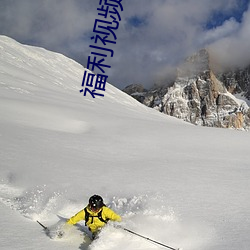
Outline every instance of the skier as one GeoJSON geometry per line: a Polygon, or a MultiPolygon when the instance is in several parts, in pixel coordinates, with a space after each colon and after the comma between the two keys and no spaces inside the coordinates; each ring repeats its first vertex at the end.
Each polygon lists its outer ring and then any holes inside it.
{"type": "Polygon", "coordinates": [[[105,206],[105,205],[101,196],[98,195],[94,195],[89,198],[89,203],[86,207],[70,218],[67,222],[67,224],[71,225],[75,224],[81,220],[85,220],[85,224],[89,229],[92,233],[92,238],[94,239],[97,235],[101,228],[104,227],[106,223],[110,220],[119,222],[121,221],[121,217],[109,208],[105,206]]]}

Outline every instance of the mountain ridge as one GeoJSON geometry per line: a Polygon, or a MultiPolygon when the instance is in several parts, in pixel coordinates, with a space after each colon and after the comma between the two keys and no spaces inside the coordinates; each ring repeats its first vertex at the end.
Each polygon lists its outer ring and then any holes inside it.
{"type": "Polygon", "coordinates": [[[167,85],[155,86],[149,90],[140,91],[144,87],[139,85],[131,85],[122,90],[129,94],[142,103],[149,107],[154,108],[161,112],[181,119],[188,122],[198,125],[213,127],[231,128],[240,129],[249,129],[250,125],[250,110],[247,103],[250,96],[250,66],[245,69],[238,69],[222,72],[218,72],[214,69],[210,58],[210,52],[206,49],[202,49],[185,60],[176,70],[176,77],[171,85],[167,85]]]}

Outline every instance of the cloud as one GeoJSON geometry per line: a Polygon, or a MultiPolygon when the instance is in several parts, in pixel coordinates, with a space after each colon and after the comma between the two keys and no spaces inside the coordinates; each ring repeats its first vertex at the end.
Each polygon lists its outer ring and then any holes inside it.
{"type": "Polygon", "coordinates": [[[22,42],[26,42],[63,52],[63,51],[67,54],[75,53],[81,50],[85,51],[87,46],[85,46],[86,41],[84,40],[85,34],[91,31],[93,27],[93,23],[96,16],[94,12],[94,3],[98,4],[98,0],[86,1],[88,4],[82,4],[81,1],[53,0],[35,1],[29,0],[15,1],[2,0],[0,3],[0,32],[10,36],[22,42]],[[71,47],[73,43],[74,48],[71,47]]]}
{"type": "MultiPolygon", "coordinates": [[[[122,20],[116,33],[117,37],[117,43],[111,47],[114,51],[114,56],[106,61],[112,67],[107,72],[110,82],[121,89],[131,83],[141,83],[148,87],[156,82],[165,80],[174,67],[182,60],[204,46],[210,46],[218,56],[228,62],[228,49],[241,45],[240,55],[247,54],[245,50],[249,50],[248,43],[250,34],[249,29],[249,13],[245,12],[242,22],[233,15],[242,8],[238,0],[199,0],[153,0],[122,0],[124,10],[121,14],[122,20]],[[217,17],[222,17],[223,22],[219,23],[217,17]],[[208,29],[208,24],[213,24],[213,28],[208,29]]],[[[76,60],[86,66],[88,56],[90,52],[89,48],[95,19],[98,18],[97,11],[99,0],[46,0],[40,1],[26,0],[18,1],[0,0],[0,33],[10,36],[19,41],[44,47],[64,54],[76,60]]]]}
{"type": "Polygon", "coordinates": [[[249,57],[250,45],[249,41],[250,39],[250,9],[244,13],[241,23],[238,23],[238,28],[237,28],[226,36],[221,39],[215,40],[210,46],[210,51],[214,54],[215,59],[218,63],[223,65],[226,67],[233,67],[237,66],[242,67],[246,66],[250,64],[250,55],[249,57]]]}
{"type": "MultiPolygon", "coordinates": [[[[229,35],[236,32],[241,28],[241,24],[231,17],[235,9],[237,9],[237,1],[213,1],[204,1],[189,0],[185,1],[144,1],[144,8],[141,8],[137,15],[140,18],[145,17],[144,25],[137,27],[131,27],[123,33],[124,39],[118,49],[126,49],[130,55],[123,61],[127,63],[127,59],[131,58],[131,63],[127,66],[130,70],[128,76],[133,76],[133,80],[137,82],[148,83],[148,86],[154,82],[161,81],[168,77],[168,72],[183,59],[200,49],[208,46],[216,41],[220,40],[229,35]],[[210,22],[215,12],[230,17],[222,25],[211,30],[206,30],[207,23],[210,22]]],[[[132,17],[137,12],[132,10],[132,17]]],[[[124,66],[125,71],[126,73],[126,66],[124,66]]],[[[122,79],[126,79],[125,75],[122,79]]]]}
{"type": "Polygon", "coordinates": [[[240,27],[240,25],[233,17],[228,20],[225,21],[222,25],[212,29],[204,31],[204,34],[201,36],[200,41],[201,44],[210,44],[216,41],[220,40],[233,34],[237,33],[240,27]]]}

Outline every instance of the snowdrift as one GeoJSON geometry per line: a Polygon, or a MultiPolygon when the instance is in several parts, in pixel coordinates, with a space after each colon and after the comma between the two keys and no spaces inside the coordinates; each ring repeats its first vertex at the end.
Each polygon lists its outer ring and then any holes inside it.
{"type": "Polygon", "coordinates": [[[79,92],[84,71],[83,67],[65,56],[40,48],[23,45],[5,36],[0,36],[0,208],[2,215],[0,245],[3,249],[89,249],[93,250],[116,249],[142,249],[146,250],[163,248],[109,225],[105,228],[95,242],[91,243],[85,233],[84,222],[72,228],[64,238],[52,240],[44,234],[36,219],[51,227],[60,221],[59,217],[68,218],[80,210],[87,204],[89,196],[96,193],[103,196],[105,203],[123,217],[123,226],[153,239],[174,247],[180,247],[186,250],[211,250],[216,248],[222,250],[249,249],[250,244],[249,235],[250,195],[249,146],[250,137],[248,132],[197,127],[159,113],[142,105],[110,84],[106,86],[105,97],[94,98],[90,96],[83,97],[79,92]]]}

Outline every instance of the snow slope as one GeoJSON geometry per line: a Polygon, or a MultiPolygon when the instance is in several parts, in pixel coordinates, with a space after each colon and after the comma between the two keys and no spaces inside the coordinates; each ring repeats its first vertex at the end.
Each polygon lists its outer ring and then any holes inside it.
{"type": "Polygon", "coordinates": [[[180,247],[186,250],[209,250],[216,249],[225,250],[250,250],[250,200],[250,182],[249,149],[250,136],[248,132],[197,127],[167,116],[144,106],[111,85],[107,85],[104,97],[94,98],[90,96],[83,97],[79,92],[84,69],[82,66],[62,55],[39,48],[22,45],[7,37],[0,35],[0,200],[1,224],[0,249],[47,249],[134,250],[141,249],[145,250],[162,249],[161,247],[109,225],[103,230],[98,240],[91,244],[82,231],[86,231],[82,223],[69,229],[63,239],[51,239],[44,234],[42,229],[35,221],[39,220],[53,228],[59,220],[58,215],[68,218],[84,207],[87,203],[89,196],[96,193],[102,195],[107,205],[113,209],[123,217],[123,226],[138,233],[173,247],[180,247]]]}

